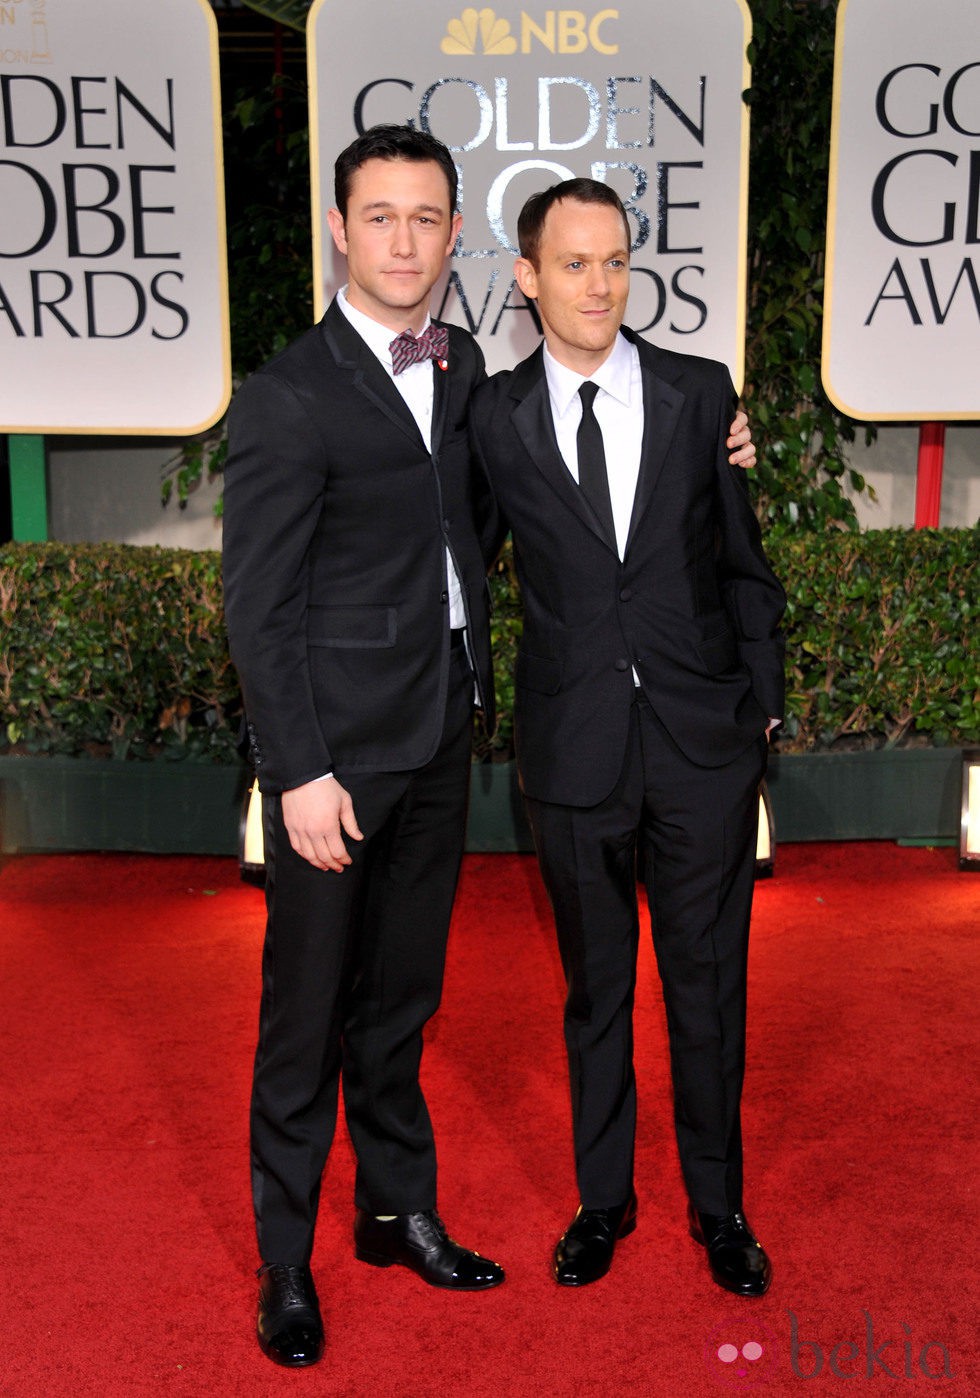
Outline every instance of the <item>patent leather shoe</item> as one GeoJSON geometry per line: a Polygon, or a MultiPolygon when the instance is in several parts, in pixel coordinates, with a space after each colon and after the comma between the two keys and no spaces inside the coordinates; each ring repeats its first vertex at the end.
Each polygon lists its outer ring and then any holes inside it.
{"type": "Polygon", "coordinates": [[[359,1260],[378,1267],[403,1264],[433,1287],[463,1291],[487,1290],[504,1282],[505,1273],[499,1265],[460,1245],[450,1238],[440,1217],[434,1210],[397,1216],[390,1220],[381,1220],[358,1208],[354,1227],[355,1255],[359,1260]]]}
{"type": "Polygon", "coordinates": [[[613,1258],[616,1242],[633,1232],[636,1225],[637,1199],[634,1191],[625,1204],[610,1209],[584,1209],[581,1205],[571,1223],[559,1241],[555,1250],[553,1268],[556,1281],[563,1286],[583,1286],[598,1280],[608,1272],[613,1258]]]}
{"type": "Polygon", "coordinates": [[[324,1345],[324,1331],[316,1292],[309,1267],[279,1264],[267,1264],[258,1269],[259,1295],[257,1329],[259,1345],[265,1354],[274,1362],[285,1367],[298,1368],[315,1364],[322,1356],[324,1345]]]}
{"type": "Polygon", "coordinates": [[[736,1294],[751,1297],[764,1295],[771,1283],[772,1271],[770,1260],[752,1232],[743,1214],[737,1211],[721,1216],[700,1212],[689,1206],[688,1214],[691,1236],[706,1248],[712,1277],[719,1285],[736,1294]]]}

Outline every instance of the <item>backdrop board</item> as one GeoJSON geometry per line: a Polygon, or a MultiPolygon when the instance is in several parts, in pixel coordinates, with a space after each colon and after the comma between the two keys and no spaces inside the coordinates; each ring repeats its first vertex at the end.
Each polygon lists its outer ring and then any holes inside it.
{"type": "Polygon", "coordinates": [[[976,0],[841,0],[837,21],[822,373],[826,392],[837,406],[855,418],[929,420],[980,418],[980,14],[976,0]]]}
{"type": "Polygon", "coordinates": [[[532,314],[513,280],[517,213],[529,194],[568,177],[590,176],[612,183],[627,204],[634,236],[628,323],[662,345],[724,360],[740,387],[743,361],[748,109],[741,96],[750,79],[746,58],[751,23],[745,0],[621,0],[615,8],[559,9],[531,0],[478,9],[446,2],[393,6],[386,0],[315,0],[309,20],[315,290],[317,315],[344,279],[344,267],[327,234],[324,213],[333,203],[333,162],[337,153],[365,128],[378,123],[408,123],[430,131],[452,149],[460,171],[464,229],[433,301],[434,312],[475,332],[492,371],[514,366],[540,339],[532,314]]]}
{"type": "Polygon", "coordinates": [[[4,0],[0,7],[0,314],[0,432],[191,434],[221,416],[230,395],[226,266],[216,28],[207,0],[4,0]]]}

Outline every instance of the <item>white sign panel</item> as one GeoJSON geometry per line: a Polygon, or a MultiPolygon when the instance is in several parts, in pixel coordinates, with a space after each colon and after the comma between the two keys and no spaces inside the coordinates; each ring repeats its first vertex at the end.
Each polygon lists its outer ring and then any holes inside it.
{"type": "Polygon", "coordinates": [[[224,219],[215,21],[205,0],[0,0],[0,432],[185,434],[204,429],[222,414],[230,393],[224,219]]]}
{"type": "Polygon", "coordinates": [[[363,0],[355,5],[316,0],[309,21],[315,285],[318,315],[345,275],[325,229],[325,210],[333,205],[333,160],[356,135],[378,123],[410,124],[430,132],[451,147],[460,172],[464,230],[433,300],[433,312],[476,333],[491,371],[511,366],[538,343],[539,335],[528,305],[513,281],[517,215],[528,195],[566,178],[588,176],[611,183],[625,201],[634,233],[629,324],[662,345],[726,361],[739,385],[743,363],[748,111],[740,96],[750,80],[745,53],[751,29],[745,0],[623,0],[613,8],[562,9],[528,0],[477,9],[447,2],[392,6],[388,0],[363,0]]]}
{"type": "Polygon", "coordinates": [[[842,0],[838,11],[822,377],[828,394],[838,407],[855,418],[930,420],[980,418],[980,12],[975,0],[842,0]]]}

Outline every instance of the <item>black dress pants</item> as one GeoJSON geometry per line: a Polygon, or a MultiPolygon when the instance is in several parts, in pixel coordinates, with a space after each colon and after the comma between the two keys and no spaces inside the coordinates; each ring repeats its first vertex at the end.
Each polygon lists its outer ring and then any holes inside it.
{"type": "Polygon", "coordinates": [[[453,648],[444,730],[438,752],[423,768],[408,772],[357,775],[338,767],[336,777],[350,791],[363,840],[347,842],[353,863],[340,874],[316,869],[292,850],[283,824],[279,797],[265,801],[267,929],[263,954],[260,1020],[250,1112],[253,1198],[260,1255],[265,1262],[305,1265],[311,1256],[322,1175],[335,1131],[341,1075],[348,1127],[357,1159],[356,1204],[378,1215],[416,1212],[436,1207],[436,1159],[430,1119],[419,1082],[423,1027],[440,1003],[448,929],[464,841],[471,756],[473,681],[463,645],[453,648]]]}
{"type": "Polygon", "coordinates": [[[636,1112],[632,1017],[639,930],[636,888],[637,849],[640,844],[649,898],[654,946],[666,1009],[680,1162],[690,1199],[698,1210],[723,1215],[742,1207],[742,1154],[739,1108],[744,1073],[747,945],[753,887],[758,790],[765,768],[767,744],[764,736],[723,768],[700,768],[684,757],[644,698],[638,696],[633,708],[628,746],[619,780],[609,797],[594,808],[576,808],[532,800],[527,803],[542,873],[553,905],[560,952],[568,988],[564,1025],[570,1077],[576,1169],[582,1206],[597,1209],[621,1205],[632,1191],[636,1112]]]}

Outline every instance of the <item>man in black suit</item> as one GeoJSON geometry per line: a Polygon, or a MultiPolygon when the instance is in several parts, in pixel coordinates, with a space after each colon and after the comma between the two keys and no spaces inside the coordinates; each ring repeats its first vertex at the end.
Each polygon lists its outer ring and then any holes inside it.
{"type": "Polygon", "coordinates": [[[467,399],[484,372],[482,353],[468,333],[429,322],[429,294],[459,233],[455,166],[445,146],[422,133],[389,126],[368,131],[338,158],[330,230],[348,264],[349,280],[321,321],[242,385],[231,410],[224,513],[225,601],[231,652],[241,677],[252,748],[266,813],[267,928],[251,1122],[253,1191],[260,1256],[259,1341],[272,1360],[294,1368],[317,1361],[324,1336],[310,1264],[321,1177],[334,1132],[341,1076],[347,1122],[357,1158],[355,1248],[359,1259],[382,1267],[401,1262],[434,1286],[474,1290],[499,1285],[502,1268],[450,1240],[436,1210],[436,1163],[431,1124],[418,1079],[423,1027],[439,1004],[448,927],[462,849],[470,770],[474,685],[488,725],[493,709],[485,565],[475,532],[467,428],[467,399]]]}
{"type": "Polygon", "coordinates": [[[565,1019],[580,1208],[554,1252],[555,1279],[570,1286],[592,1283],[608,1271],[617,1242],[636,1227],[633,1163],[636,1112],[631,1023],[638,938],[636,867],[642,857],[668,1022],[678,1147],[689,1198],[689,1230],[706,1247],[713,1279],[738,1295],[760,1296],[770,1284],[770,1263],[743,1216],[739,1105],[744,1071],[746,965],[759,785],[766,766],[768,730],[781,713],[783,686],[779,624],[785,596],[766,561],[743,475],[725,460],[725,432],[736,396],[722,364],[656,348],[622,327],[628,291],[630,233],[623,207],[609,186],[572,179],[530,199],[520,215],[517,281],[542,316],[546,343],[510,373],[498,374],[478,390],[471,406],[471,436],[501,513],[494,542],[510,527],[524,603],[524,630],[517,661],[515,713],[519,769],[543,875],[551,899],[568,990],[565,1019]]]}

